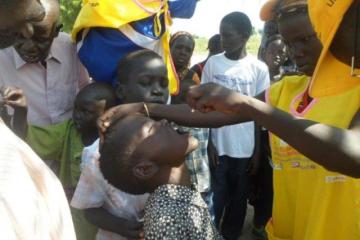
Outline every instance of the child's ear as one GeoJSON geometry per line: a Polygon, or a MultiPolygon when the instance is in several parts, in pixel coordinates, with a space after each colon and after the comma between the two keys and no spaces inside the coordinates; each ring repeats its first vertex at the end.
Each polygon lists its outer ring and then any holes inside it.
{"type": "Polygon", "coordinates": [[[133,167],[133,172],[134,176],[142,180],[144,180],[148,179],[152,177],[159,171],[159,167],[154,163],[146,160],[147,161],[141,161],[133,167]]]}
{"type": "Polygon", "coordinates": [[[123,85],[117,82],[115,85],[115,90],[116,96],[119,100],[124,101],[125,99],[125,90],[123,85]]]}

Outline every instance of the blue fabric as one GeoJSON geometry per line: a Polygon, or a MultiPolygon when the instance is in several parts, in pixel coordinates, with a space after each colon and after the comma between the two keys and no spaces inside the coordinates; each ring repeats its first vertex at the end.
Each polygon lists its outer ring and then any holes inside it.
{"type": "MultiPolygon", "coordinates": [[[[150,37],[154,39],[159,39],[159,36],[155,36],[154,31],[154,18],[153,16],[139,21],[133,22],[130,25],[138,32],[148,37],[150,37]]],[[[161,29],[162,29],[160,36],[165,32],[165,24],[164,17],[162,14],[160,17],[162,27],[161,25],[161,29]]]]}
{"type": "Polygon", "coordinates": [[[219,164],[213,169],[212,176],[213,205],[215,216],[215,224],[218,229],[221,229],[221,233],[224,238],[228,240],[236,240],[240,237],[244,221],[246,215],[248,194],[249,194],[249,176],[247,171],[250,160],[250,158],[234,158],[227,156],[219,156],[219,164]],[[226,214],[223,214],[224,210],[226,214]]]}
{"type": "Polygon", "coordinates": [[[191,18],[195,12],[196,4],[198,0],[169,0],[169,7],[170,13],[173,18],[191,18]]]}
{"type": "Polygon", "coordinates": [[[105,28],[92,28],[89,32],[86,38],[84,39],[83,44],[78,53],[81,61],[88,71],[91,77],[96,81],[109,83],[114,85],[116,82],[117,65],[120,59],[130,52],[142,49],[142,48],[136,45],[123,34],[119,31],[115,29],[105,28]]]}
{"type": "MultiPolygon", "coordinates": [[[[142,47],[140,47],[135,44],[117,29],[105,28],[91,28],[83,41],[82,46],[79,51],[79,58],[88,71],[91,77],[96,81],[109,83],[113,85],[116,83],[117,65],[120,59],[130,52],[142,49],[142,47]]],[[[185,18],[189,18],[193,15],[196,5],[197,0],[171,0],[169,3],[169,7],[172,17],[185,18]]],[[[154,16],[130,24],[138,32],[154,39],[158,39],[160,38],[154,35],[154,16]]],[[[162,31],[161,35],[164,33],[165,29],[164,17],[161,15],[162,31]]]]}

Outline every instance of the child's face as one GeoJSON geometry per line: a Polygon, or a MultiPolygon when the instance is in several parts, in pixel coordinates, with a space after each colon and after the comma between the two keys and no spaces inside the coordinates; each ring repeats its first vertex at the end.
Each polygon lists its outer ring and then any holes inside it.
{"type": "Polygon", "coordinates": [[[126,103],[143,102],[147,102],[165,104],[167,101],[169,95],[168,86],[168,81],[167,70],[165,65],[161,59],[155,58],[147,58],[143,59],[139,59],[138,65],[131,70],[129,74],[129,80],[125,83],[120,83],[117,92],[118,96],[126,103]]]}
{"type": "Polygon", "coordinates": [[[173,167],[178,167],[184,162],[185,156],[197,148],[198,143],[197,140],[188,133],[180,133],[170,126],[168,122],[164,120],[160,121],[155,121],[149,118],[141,116],[130,116],[127,120],[130,126],[126,129],[130,131],[135,131],[136,140],[132,143],[137,145],[132,156],[138,159],[146,159],[155,163],[160,166],[165,165],[173,167]]]}
{"type": "Polygon", "coordinates": [[[40,21],[44,18],[44,14],[45,12],[43,7],[39,0],[27,0],[25,1],[19,1],[19,3],[14,3],[13,6],[14,9],[6,8],[0,8],[0,49],[8,47],[13,44],[17,41],[17,36],[21,33],[26,33],[29,37],[33,32],[29,30],[33,23],[40,21]]]}
{"type": "Polygon", "coordinates": [[[267,37],[269,37],[275,34],[277,34],[278,30],[277,22],[272,20],[273,21],[270,21],[266,22],[264,28],[264,32],[267,37]]]}
{"type": "Polygon", "coordinates": [[[231,24],[226,22],[222,22],[220,26],[220,30],[221,42],[222,47],[227,54],[229,54],[242,51],[245,45],[247,40],[244,38],[242,34],[238,32],[238,30],[231,24]]]}
{"type": "Polygon", "coordinates": [[[76,129],[82,132],[88,131],[92,131],[96,130],[96,122],[99,117],[104,113],[106,106],[106,101],[104,100],[100,100],[96,101],[88,99],[85,97],[77,97],[74,104],[73,117],[73,119],[76,129]]]}
{"type": "Polygon", "coordinates": [[[286,46],[283,42],[282,40],[278,39],[279,40],[272,41],[268,46],[265,52],[265,61],[267,65],[268,65],[270,69],[277,69],[284,64],[287,59],[287,51],[286,46]]]}
{"type": "Polygon", "coordinates": [[[182,69],[188,66],[190,62],[191,57],[193,53],[194,47],[194,45],[191,39],[185,35],[183,36],[179,36],[174,42],[171,47],[171,55],[173,59],[175,66],[182,69]]]}
{"type": "Polygon", "coordinates": [[[290,18],[285,19],[279,21],[279,31],[288,47],[290,55],[292,60],[294,60],[300,71],[308,76],[312,76],[322,49],[322,46],[313,28],[309,18],[306,14],[300,14],[290,18]]]}

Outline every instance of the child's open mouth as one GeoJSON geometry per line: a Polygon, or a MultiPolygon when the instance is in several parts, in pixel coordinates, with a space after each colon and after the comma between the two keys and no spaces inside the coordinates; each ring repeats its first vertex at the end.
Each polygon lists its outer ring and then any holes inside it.
{"type": "Polygon", "coordinates": [[[189,134],[189,131],[186,129],[180,126],[179,126],[176,124],[172,122],[171,121],[170,125],[178,134],[182,135],[189,134]]]}

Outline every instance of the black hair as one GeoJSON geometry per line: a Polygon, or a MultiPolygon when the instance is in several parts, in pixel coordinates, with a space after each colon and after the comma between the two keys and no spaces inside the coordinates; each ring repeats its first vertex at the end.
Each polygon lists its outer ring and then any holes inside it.
{"type": "Polygon", "coordinates": [[[184,31],[180,31],[178,32],[177,32],[173,35],[171,37],[169,43],[170,47],[174,44],[177,39],[182,36],[188,37],[192,42],[194,47],[195,47],[195,41],[193,37],[189,32],[184,31]]]}
{"type": "Polygon", "coordinates": [[[16,4],[21,4],[25,2],[25,0],[0,0],[0,6],[3,7],[8,7],[12,6],[11,7],[15,5],[16,4]]]}
{"type": "Polygon", "coordinates": [[[283,37],[279,34],[275,34],[271,36],[266,40],[264,47],[266,50],[272,41],[273,42],[279,40],[284,41],[283,37]]]}
{"type": "Polygon", "coordinates": [[[216,34],[214,35],[209,39],[208,44],[208,48],[210,52],[217,52],[220,48],[221,50],[221,39],[220,34],[216,34]]]}
{"type": "Polygon", "coordinates": [[[83,97],[87,97],[95,101],[105,100],[106,102],[105,108],[108,109],[116,105],[117,105],[117,98],[114,90],[111,85],[104,83],[96,82],[88,85],[81,89],[77,96],[77,98],[83,97]]]}
{"type": "Polygon", "coordinates": [[[140,59],[145,58],[155,58],[159,59],[163,61],[162,57],[153,51],[146,49],[142,49],[144,50],[140,50],[132,52],[128,54],[120,60],[118,64],[117,77],[117,83],[127,83],[129,79],[129,75],[133,67],[138,66],[139,62],[140,59]]]}
{"type": "Polygon", "coordinates": [[[134,137],[134,133],[124,134],[124,129],[122,125],[123,119],[120,119],[109,127],[104,137],[104,142],[100,149],[100,169],[105,179],[111,184],[122,191],[132,194],[142,194],[146,192],[144,181],[137,178],[132,174],[133,168],[137,163],[137,159],[131,157],[136,147],[131,145],[134,137]]]}
{"type": "Polygon", "coordinates": [[[252,32],[252,25],[250,20],[248,16],[245,14],[241,12],[234,12],[227,14],[221,21],[221,23],[228,23],[235,27],[237,29],[238,33],[242,34],[245,38],[249,38],[251,36],[252,32]]]}

